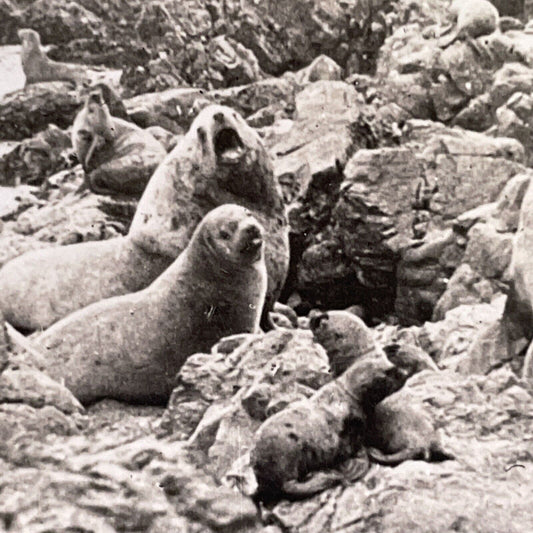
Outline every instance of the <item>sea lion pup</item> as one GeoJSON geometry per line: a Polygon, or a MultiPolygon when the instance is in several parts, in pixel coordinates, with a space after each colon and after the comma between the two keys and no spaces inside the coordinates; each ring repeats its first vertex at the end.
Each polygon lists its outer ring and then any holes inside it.
{"type": "Polygon", "coordinates": [[[267,277],[264,256],[263,228],[246,208],[228,203],[207,214],[196,229],[187,247],[175,262],[149,286],[141,291],[97,302],[66,317],[35,338],[34,343],[47,355],[43,371],[53,378],[63,382],[81,402],[86,404],[105,397],[132,402],[161,403],[167,401],[172,390],[175,375],[190,354],[208,351],[221,337],[241,333],[252,333],[258,330],[260,315],[266,291],[267,277]]]}
{"type": "Polygon", "coordinates": [[[83,107],[74,120],[71,136],[74,149],[86,175],[85,183],[89,189],[98,194],[123,194],[140,196],[154,171],[167,154],[164,146],[148,132],[132,123],[111,115],[103,96],[102,88],[98,87],[88,94],[83,107]]]}
{"type": "Polygon", "coordinates": [[[438,45],[442,48],[447,48],[457,40],[465,38],[472,39],[485,35],[491,34],[499,28],[499,14],[497,9],[492,3],[487,0],[452,0],[450,7],[450,11],[456,21],[456,28],[453,34],[446,38],[442,38],[442,35],[446,34],[448,30],[442,33],[438,45]]]}
{"type": "Polygon", "coordinates": [[[41,47],[41,40],[39,35],[35,30],[24,28],[26,29],[19,29],[17,33],[22,44],[21,55],[22,68],[26,77],[26,85],[34,83],[49,81],[70,81],[77,85],[82,85],[89,82],[88,69],[85,65],[57,62],[49,59],[41,47]]]}
{"type": "Polygon", "coordinates": [[[339,377],[321,388],[308,399],[296,402],[267,419],[257,431],[251,454],[251,462],[258,484],[256,499],[269,500],[284,496],[292,499],[305,498],[343,481],[356,481],[368,471],[369,463],[363,448],[367,418],[377,403],[400,388],[410,375],[410,367],[405,366],[400,359],[397,366],[393,364],[383,355],[379,357],[369,355],[358,360],[339,377]],[[340,467],[343,471],[334,470],[340,467]]]}
{"type": "MultiPolygon", "coordinates": [[[[422,459],[428,461],[439,461],[455,458],[443,449],[439,435],[436,431],[431,417],[421,402],[415,405],[407,390],[405,388],[379,403],[369,417],[367,437],[368,453],[371,459],[378,463],[386,465],[395,465],[407,460],[422,459]]],[[[417,346],[410,344],[390,344],[385,347],[385,352],[389,360],[393,362],[403,361],[407,372],[412,375],[425,370],[439,372],[439,368],[427,353],[417,346]]]]}
{"type": "Polygon", "coordinates": [[[371,459],[380,464],[393,466],[407,460],[440,461],[454,459],[454,456],[444,450],[438,433],[435,428],[431,417],[422,404],[414,405],[400,393],[387,398],[377,405],[370,419],[367,441],[368,446],[368,453],[371,459]]]}
{"type": "Polygon", "coordinates": [[[330,366],[334,376],[339,376],[358,359],[371,353],[380,356],[383,352],[376,342],[373,334],[369,327],[358,317],[349,311],[330,311],[323,313],[311,313],[309,325],[315,340],[324,347],[328,355],[330,366]]]}
{"type": "Polygon", "coordinates": [[[196,226],[207,212],[223,203],[236,203],[248,207],[265,228],[265,253],[269,275],[269,301],[275,301],[286,276],[289,255],[288,224],[279,190],[274,178],[272,161],[258,135],[230,107],[214,106],[202,111],[193,123],[188,133],[158,167],[140,201],[130,233],[125,237],[96,242],[90,242],[29,252],[7,263],[0,271],[0,308],[9,322],[20,330],[29,331],[46,328],[69,313],[102,299],[143,289],[166,269],[186,246],[196,226]]]}

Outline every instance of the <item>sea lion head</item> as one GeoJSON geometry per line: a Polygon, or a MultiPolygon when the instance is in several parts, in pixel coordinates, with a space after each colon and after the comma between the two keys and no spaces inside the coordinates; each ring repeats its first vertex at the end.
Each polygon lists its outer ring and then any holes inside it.
{"type": "Polygon", "coordinates": [[[41,42],[39,34],[35,30],[28,28],[23,28],[18,30],[17,34],[23,46],[23,47],[29,45],[30,48],[36,48],[40,47],[41,42]]]}
{"type": "Polygon", "coordinates": [[[276,183],[274,178],[272,162],[262,141],[257,132],[250,127],[239,113],[229,107],[213,104],[202,109],[192,123],[182,146],[192,146],[199,169],[194,179],[195,197],[207,196],[211,202],[219,203],[220,193],[233,195],[234,199],[243,199],[252,204],[260,204],[266,210],[279,203],[280,194],[276,189],[276,183]]]}
{"type": "Polygon", "coordinates": [[[203,219],[196,232],[196,238],[205,244],[205,249],[210,256],[215,258],[222,264],[229,263],[242,266],[251,265],[263,258],[264,238],[264,229],[248,209],[234,204],[225,204],[209,212],[203,219]]]}

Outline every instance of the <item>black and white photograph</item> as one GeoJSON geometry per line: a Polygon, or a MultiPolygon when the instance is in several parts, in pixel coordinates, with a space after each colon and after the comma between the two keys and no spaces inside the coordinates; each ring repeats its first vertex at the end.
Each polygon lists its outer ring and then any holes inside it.
{"type": "Polygon", "coordinates": [[[0,533],[533,533],[533,0],[0,0],[0,533]]]}

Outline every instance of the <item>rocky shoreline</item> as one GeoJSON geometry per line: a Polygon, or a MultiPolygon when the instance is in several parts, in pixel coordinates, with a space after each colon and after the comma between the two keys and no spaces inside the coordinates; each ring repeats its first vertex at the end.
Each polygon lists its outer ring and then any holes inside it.
{"type": "MultiPolygon", "coordinates": [[[[273,331],[224,338],[209,352],[190,356],[177,375],[174,390],[167,407],[133,406],[106,399],[84,409],[67,388],[38,371],[28,355],[0,328],[0,531],[264,532],[381,531],[523,533],[533,521],[530,498],[533,487],[533,372],[525,368],[528,339],[517,338],[510,353],[491,329],[501,322],[511,285],[509,267],[523,199],[532,179],[533,36],[528,2],[494,2],[500,10],[500,30],[470,42],[460,40],[443,50],[435,38],[448,19],[447,2],[439,0],[389,1],[204,2],[76,1],[12,1],[0,3],[0,17],[8,63],[0,61],[0,72],[10,75],[17,28],[30,27],[38,31],[52,59],[123,70],[118,94],[129,119],[141,128],[154,128],[168,151],[181,140],[200,109],[213,102],[236,109],[258,133],[270,154],[289,216],[291,253],[289,273],[281,298],[298,316],[275,316],[273,331]],[[416,373],[390,400],[395,405],[415,405],[427,413],[453,461],[408,460],[395,467],[373,464],[361,481],[337,485],[303,501],[281,501],[257,507],[251,496],[257,485],[248,458],[258,429],[266,418],[313,394],[333,379],[330,352],[308,327],[314,310],[344,309],[364,319],[377,346],[422,350],[439,368],[416,373]],[[483,334],[489,344],[476,349],[483,334]]],[[[127,235],[138,199],[98,195],[82,188],[84,173],[73,152],[69,129],[85,98],[82,90],[63,80],[29,85],[0,96],[0,266],[27,251],[127,235]]]]}

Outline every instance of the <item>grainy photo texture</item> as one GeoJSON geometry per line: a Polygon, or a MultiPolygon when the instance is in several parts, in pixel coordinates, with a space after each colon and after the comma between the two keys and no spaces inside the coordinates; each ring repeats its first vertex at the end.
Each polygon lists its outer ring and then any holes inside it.
{"type": "Polygon", "coordinates": [[[533,0],[0,0],[0,533],[334,533],[529,533],[533,524],[533,0]]]}

